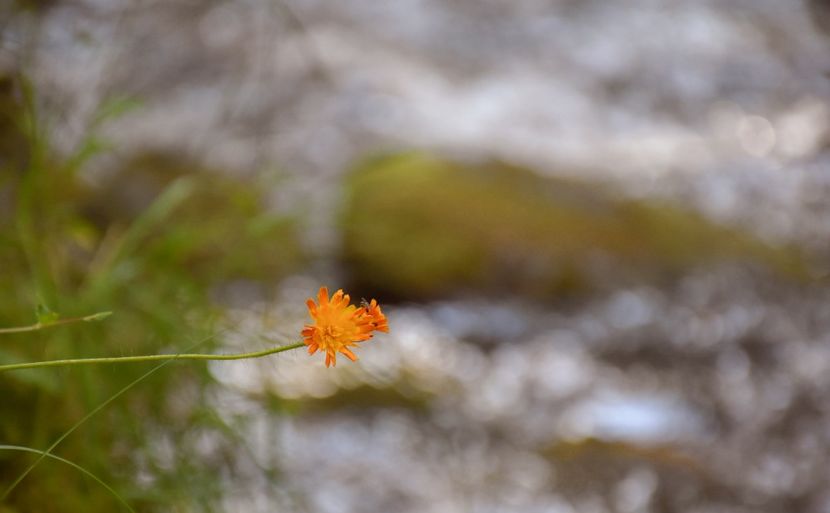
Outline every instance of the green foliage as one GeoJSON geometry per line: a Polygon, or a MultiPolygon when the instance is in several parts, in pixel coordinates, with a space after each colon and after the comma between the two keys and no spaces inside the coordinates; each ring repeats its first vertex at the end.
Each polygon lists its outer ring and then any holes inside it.
{"type": "Polygon", "coordinates": [[[105,260],[104,266],[118,260],[122,254],[133,254],[138,250],[151,267],[184,267],[198,280],[213,283],[242,278],[265,281],[275,281],[302,262],[302,255],[296,236],[296,223],[293,218],[275,215],[266,210],[262,191],[274,184],[241,182],[173,155],[161,153],[148,153],[129,160],[86,206],[91,218],[100,232],[106,226],[123,232],[122,241],[105,260]]]}
{"type": "Polygon", "coordinates": [[[400,297],[433,297],[468,289],[497,292],[510,291],[544,297],[632,280],[655,279],[675,275],[692,267],[728,261],[769,268],[789,277],[804,273],[804,264],[792,249],[771,247],[746,233],[712,224],[700,215],[662,203],[622,199],[600,185],[562,179],[543,178],[526,169],[499,163],[464,165],[417,154],[406,154],[377,159],[360,167],[349,177],[344,216],[344,256],[360,285],[400,297]]]}
{"type": "MultiPolygon", "coordinates": [[[[62,358],[151,354],[182,349],[212,332],[221,312],[211,291],[226,282],[241,279],[275,282],[302,262],[294,219],[268,211],[261,184],[235,180],[181,159],[139,157],[110,173],[112,181],[94,187],[82,178],[90,158],[106,145],[94,130],[69,157],[59,158],[50,152],[47,127],[36,112],[34,94],[22,82],[0,78],[0,146],[14,140],[0,162],[0,327],[21,326],[73,318],[100,320],[113,310],[117,314],[101,322],[78,322],[46,330],[0,335],[0,363],[62,358]]],[[[220,493],[216,477],[223,461],[205,461],[194,457],[200,435],[215,435],[220,448],[229,438],[203,419],[211,377],[201,363],[169,365],[115,402],[58,446],[55,454],[83,467],[130,499],[139,511],[192,509],[196,503],[211,511],[220,493]],[[159,454],[159,442],[163,437],[173,454],[159,454]],[[134,479],[140,469],[149,482],[141,484],[134,479]]],[[[98,366],[62,370],[24,371],[0,374],[0,442],[10,445],[44,449],[84,415],[147,370],[152,365],[98,366]]],[[[11,495],[4,507],[12,511],[64,512],[85,511],[117,511],[119,506],[107,490],[63,465],[44,460],[11,495]]],[[[33,459],[25,453],[0,452],[0,485],[8,486],[33,459]]],[[[135,106],[117,101],[98,116],[101,121],[135,106]]]]}
{"type": "Polygon", "coordinates": [[[36,316],[38,324],[49,324],[54,322],[59,319],[59,314],[51,310],[46,306],[42,304],[38,304],[36,308],[36,316]]]}

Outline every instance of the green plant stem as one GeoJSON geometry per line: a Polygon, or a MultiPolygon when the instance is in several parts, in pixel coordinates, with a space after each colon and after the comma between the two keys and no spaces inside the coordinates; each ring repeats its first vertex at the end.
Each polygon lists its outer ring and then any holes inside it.
{"type": "Polygon", "coordinates": [[[110,486],[101,479],[86,469],[75,463],[59,456],[43,451],[23,446],[9,445],[0,445],[0,450],[27,452],[37,454],[39,454],[41,458],[48,457],[66,464],[81,472],[102,486],[111,494],[129,511],[135,513],[135,510],[110,486]]]}
{"type": "Polygon", "coordinates": [[[0,328],[0,334],[17,333],[36,331],[55,326],[79,322],[90,322],[100,320],[110,315],[112,312],[102,312],[82,317],[70,318],[43,323],[39,322],[28,326],[5,328],[0,328]]]}
{"type": "MultiPolygon", "coordinates": [[[[147,378],[173,361],[177,355],[172,355],[172,357],[161,362],[121,389],[88,413],[60,436],[25,470],[9,485],[0,497],[0,503],[4,502],[15,488],[65,439],[95,415],[127,392],[132,388],[147,378]]],[[[185,349],[192,350],[219,334],[212,334],[197,341],[185,349]]],[[[220,331],[220,333],[227,331],[227,329],[220,331]]]]}
{"type": "Polygon", "coordinates": [[[127,363],[136,362],[144,362],[166,360],[237,360],[257,358],[266,356],[302,347],[306,344],[302,342],[281,346],[261,351],[245,353],[226,354],[222,355],[212,354],[170,354],[135,356],[68,359],[0,365],[0,372],[15,370],[91,364],[127,363]]]}

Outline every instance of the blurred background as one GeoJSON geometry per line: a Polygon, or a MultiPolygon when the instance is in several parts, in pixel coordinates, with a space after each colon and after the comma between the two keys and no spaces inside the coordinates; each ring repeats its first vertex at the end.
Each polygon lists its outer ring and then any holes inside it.
{"type": "MultiPolygon", "coordinates": [[[[824,0],[439,0],[352,1],[288,0],[202,1],[0,0],[0,328],[32,324],[38,304],[66,318],[112,309],[112,318],[28,333],[0,335],[0,363],[71,357],[256,350],[296,340],[308,316],[303,302],[323,284],[382,302],[392,331],[360,346],[358,362],[325,369],[322,359],[297,351],[254,361],[171,364],[151,375],[81,426],[54,451],[102,478],[140,512],[656,512],[830,512],[830,244],[830,4],[824,0]]],[[[86,414],[152,367],[138,364],[0,374],[0,443],[44,449],[86,414]]],[[[46,460],[0,506],[1,513],[115,511],[121,507],[102,487],[61,462],[46,460]]],[[[0,450],[0,482],[5,489],[35,458],[31,455],[0,450]]]]}

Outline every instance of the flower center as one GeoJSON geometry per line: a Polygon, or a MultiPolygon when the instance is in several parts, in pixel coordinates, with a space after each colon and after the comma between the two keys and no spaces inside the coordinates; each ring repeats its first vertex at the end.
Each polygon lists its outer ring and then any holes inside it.
{"type": "Polygon", "coordinates": [[[331,341],[339,339],[343,334],[343,330],[341,327],[334,325],[330,325],[323,327],[323,337],[331,341]]]}

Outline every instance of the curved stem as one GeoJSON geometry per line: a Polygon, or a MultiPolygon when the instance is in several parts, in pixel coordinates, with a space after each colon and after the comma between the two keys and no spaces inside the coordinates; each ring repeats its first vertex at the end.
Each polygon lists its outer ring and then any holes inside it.
{"type": "Polygon", "coordinates": [[[101,485],[111,494],[130,512],[135,513],[135,511],[124,498],[120,495],[110,486],[101,479],[83,467],[71,461],[51,453],[24,446],[8,445],[0,445],[0,450],[17,451],[39,454],[41,458],[48,457],[66,464],[81,472],[101,485]]]}
{"type": "MultiPolygon", "coordinates": [[[[163,361],[131,382],[101,403],[74,424],[59,437],[25,470],[9,485],[0,497],[0,503],[4,502],[15,488],[57,447],[60,443],[74,432],[95,415],[144,380],[170,363],[178,355],[172,355],[172,358],[163,361]]],[[[189,351],[194,349],[217,335],[218,334],[212,334],[197,341],[186,348],[189,351]]],[[[227,329],[220,331],[220,333],[227,331],[227,329]]]]}
{"type": "Polygon", "coordinates": [[[238,360],[262,357],[306,346],[302,341],[297,343],[281,346],[261,351],[245,353],[226,354],[222,355],[212,354],[169,354],[134,356],[68,359],[0,365],[0,372],[25,369],[92,364],[121,363],[156,361],[165,360],[238,360]]]}

